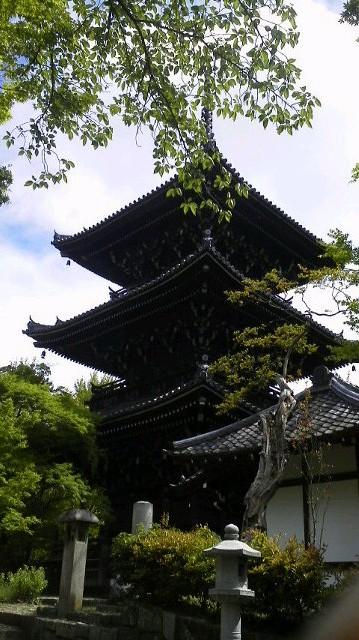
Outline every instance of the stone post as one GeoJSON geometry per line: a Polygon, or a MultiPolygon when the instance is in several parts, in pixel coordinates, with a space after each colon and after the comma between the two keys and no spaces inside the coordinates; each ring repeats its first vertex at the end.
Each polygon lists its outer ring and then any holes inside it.
{"type": "Polygon", "coordinates": [[[95,515],[84,509],[73,509],[62,514],[58,520],[65,525],[65,538],[62,563],[58,609],[58,613],[59,617],[65,617],[69,613],[81,609],[82,605],[84,586],[87,553],[88,535],[89,526],[100,523],[98,519],[95,515]]]}
{"type": "Polygon", "coordinates": [[[153,504],[149,502],[145,501],[138,501],[133,504],[132,523],[132,527],[131,531],[133,535],[138,532],[139,528],[143,528],[146,532],[152,527],[153,523],[153,504]]]}
{"type": "Polygon", "coordinates": [[[241,600],[250,597],[254,597],[254,592],[248,588],[247,562],[249,558],[257,558],[261,556],[260,552],[239,540],[239,528],[231,524],[225,527],[224,540],[210,549],[204,550],[206,555],[214,557],[216,561],[216,574],[215,587],[209,591],[210,595],[221,604],[221,631],[220,640],[241,640],[241,600]]]}

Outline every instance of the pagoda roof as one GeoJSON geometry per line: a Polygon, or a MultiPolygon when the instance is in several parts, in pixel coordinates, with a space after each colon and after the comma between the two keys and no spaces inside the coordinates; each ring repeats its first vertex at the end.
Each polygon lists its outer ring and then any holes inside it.
{"type": "MultiPolygon", "coordinates": [[[[72,235],[54,234],[53,245],[66,257],[70,258],[82,266],[118,284],[131,284],[142,279],[137,276],[131,275],[118,263],[112,249],[121,244],[120,255],[131,247],[133,242],[141,243],[149,232],[150,227],[160,221],[161,228],[155,232],[155,237],[165,228],[168,220],[173,224],[173,215],[179,216],[177,225],[186,220],[180,206],[182,200],[178,198],[167,198],[168,189],[176,185],[178,180],[176,175],[158,187],[97,223],[72,235]]],[[[322,241],[263,195],[250,184],[248,198],[243,197],[238,200],[232,216],[233,222],[237,219],[243,221],[251,227],[255,227],[281,250],[292,254],[297,262],[301,259],[306,263],[316,264],[323,249],[322,241]]],[[[226,158],[221,158],[222,166],[232,175],[236,182],[241,184],[246,182],[226,158]]],[[[132,264],[134,270],[137,263],[135,255],[132,264]]],[[[199,213],[193,223],[200,218],[199,213]]]]}
{"type": "MultiPolygon", "coordinates": [[[[198,274],[200,265],[213,264],[227,277],[227,288],[238,288],[245,277],[228,262],[207,240],[202,247],[150,282],[124,290],[111,291],[111,300],[65,321],[57,319],[55,325],[43,325],[30,319],[24,333],[35,340],[35,346],[49,349],[69,359],[118,376],[120,372],[105,368],[95,354],[87,350],[81,352],[81,358],[75,356],[72,346],[86,343],[112,331],[114,327],[126,326],[130,318],[140,318],[146,310],[161,309],[165,295],[173,301],[176,295],[172,285],[186,274],[198,274]]],[[[283,301],[279,296],[263,296],[259,306],[268,307],[270,302],[275,303],[276,314],[297,322],[308,322],[308,317],[293,308],[290,303],[283,301]]],[[[340,337],[318,323],[310,320],[310,325],[314,333],[326,343],[337,344],[342,341],[340,337]]],[[[270,314],[272,310],[268,309],[266,315],[270,314]]]]}
{"type": "MultiPolygon", "coordinates": [[[[196,404],[198,397],[206,393],[213,397],[213,402],[217,403],[223,398],[224,390],[222,386],[210,378],[195,374],[191,379],[161,393],[135,401],[122,403],[112,410],[106,409],[102,412],[98,412],[102,419],[99,433],[103,436],[131,432],[132,436],[136,431],[135,427],[151,424],[154,430],[158,428],[163,429],[163,421],[164,413],[168,418],[176,413],[180,414],[184,409],[196,404]]],[[[252,409],[251,403],[243,403],[243,412],[249,414],[252,409]]]]}
{"type": "MultiPolygon", "coordinates": [[[[68,246],[78,243],[79,244],[93,235],[97,235],[102,232],[107,228],[119,230],[125,220],[139,211],[145,210],[146,205],[168,196],[166,196],[168,189],[178,184],[178,177],[175,175],[154,189],[129,203],[120,209],[107,216],[102,220],[74,234],[60,234],[55,231],[53,242],[54,246],[60,250],[64,250],[68,246]]],[[[241,184],[246,183],[249,188],[249,197],[262,206],[272,215],[280,219],[281,222],[290,226],[307,240],[315,244],[322,243],[321,239],[307,229],[293,218],[287,214],[278,206],[266,197],[252,185],[248,183],[226,158],[221,158],[222,166],[241,184]]],[[[170,203],[175,202],[175,199],[169,199],[170,203]]]]}
{"type": "MultiPolygon", "coordinates": [[[[334,440],[359,435],[359,387],[346,382],[330,371],[324,365],[314,371],[312,378],[312,386],[296,395],[297,404],[292,417],[288,422],[286,430],[286,437],[289,445],[295,446],[296,442],[303,437],[302,419],[304,414],[310,425],[310,437],[326,440],[334,440]],[[308,405],[304,410],[302,402],[309,397],[308,405]]],[[[173,454],[187,458],[203,458],[214,459],[218,457],[233,456],[246,452],[259,450],[261,445],[262,431],[260,416],[276,409],[275,405],[263,411],[218,429],[213,430],[207,433],[173,443],[173,454]]]]}

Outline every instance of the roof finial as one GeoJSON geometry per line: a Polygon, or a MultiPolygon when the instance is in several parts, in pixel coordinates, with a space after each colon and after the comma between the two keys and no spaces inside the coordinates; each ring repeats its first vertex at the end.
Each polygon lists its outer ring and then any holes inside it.
{"type": "Polygon", "coordinates": [[[206,107],[202,107],[201,118],[205,128],[207,140],[205,144],[205,150],[208,152],[214,151],[217,147],[213,131],[213,113],[206,107]]]}
{"type": "Polygon", "coordinates": [[[208,362],[209,358],[207,354],[202,354],[201,360],[202,361],[197,363],[197,376],[201,379],[207,380],[208,376],[208,369],[209,367],[208,362]]]}
{"type": "Polygon", "coordinates": [[[203,247],[206,249],[211,249],[213,244],[212,229],[210,228],[205,228],[203,234],[203,247]]]}

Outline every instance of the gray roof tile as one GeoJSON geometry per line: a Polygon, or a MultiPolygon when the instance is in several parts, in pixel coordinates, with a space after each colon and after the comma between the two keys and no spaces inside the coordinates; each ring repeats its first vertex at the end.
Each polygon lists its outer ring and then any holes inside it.
{"type": "MultiPolygon", "coordinates": [[[[310,434],[306,437],[327,438],[333,436],[359,434],[359,388],[344,381],[331,373],[325,368],[321,367],[320,387],[316,378],[316,372],[314,372],[313,386],[308,390],[297,395],[297,407],[287,426],[287,439],[289,444],[294,444],[296,440],[301,434],[300,420],[303,416],[303,402],[305,395],[309,393],[308,415],[310,426],[310,434]],[[323,386],[323,369],[327,370],[327,381],[323,386]]],[[[174,443],[173,448],[174,454],[188,457],[203,456],[233,455],[242,451],[259,449],[261,434],[260,413],[227,426],[204,434],[174,443]]],[[[266,411],[273,410],[273,406],[266,411]]]]}

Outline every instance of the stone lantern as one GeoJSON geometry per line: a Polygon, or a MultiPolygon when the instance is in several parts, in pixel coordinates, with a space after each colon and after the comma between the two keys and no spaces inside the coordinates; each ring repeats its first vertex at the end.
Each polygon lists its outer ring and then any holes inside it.
{"type": "Polygon", "coordinates": [[[248,558],[261,558],[261,553],[239,540],[239,528],[231,523],[225,527],[224,540],[204,552],[208,556],[214,557],[216,561],[216,574],[215,587],[209,591],[210,595],[221,604],[221,640],[241,640],[241,602],[246,598],[255,596],[254,592],[248,588],[248,579],[247,570],[248,558]]]}
{"type": "Polygon", "coordinates": [[[58,616],[64,617],[69,613],[82,608],[87,552],[88,536],[89,526],[98,524],[99,520],[95,515],[84,509],[73,509],[62,514],[59,519],[59,522],[64,524],[65,530],[65,537],[62,564],[58,608],[58,616]]]}

